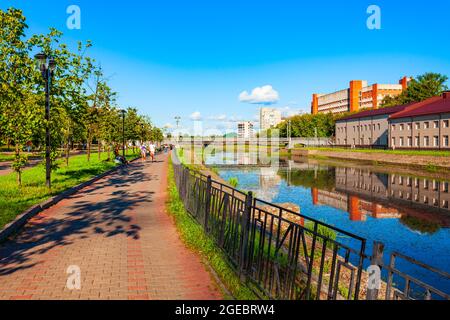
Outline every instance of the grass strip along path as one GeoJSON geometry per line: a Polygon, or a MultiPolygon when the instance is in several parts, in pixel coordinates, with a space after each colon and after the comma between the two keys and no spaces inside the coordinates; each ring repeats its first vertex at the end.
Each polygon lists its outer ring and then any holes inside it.
{"type": "Polygon", "coordinates": [[[238,300],[258,300],[258,297],[245,284],[241,282],[235,271],[231,267],[225,256],[212,238],[205,234],[203,229],[189,214],[185,209],[183,203],[180,198],[177,187],[175,183],[174,172],[171,159],[169,156],[168,187],[168,191],[169,195],[167,204],[169,213],[173,216],[183,242],[192,250],[198,253],[202,258],[215,272],[223,284],[232,295],[234,297],[224,297],[227,298],[235,298],[238,300]]]}
{"type": "MultiPolygon", "coordinates": [[[[34,205],[38,204],[68,189],[86,181],[96,176],[117,166],[113,161],[107,161],[107,153],[102,153],[100,161],[97,154],[91,156],[90,162],[87,161],[87,155],[74,156],[70,158],[69,166],[65,166],[65,159],[58,160],[59,168],[52,173],[52,188],[50,192],[45,185],[45,165],[41,164],[23,171],[22,176],[22,187],[18,187],[16,174],[12,173],[4,176],[0,176],[0,229],[15,219],[15,217],[34,205]]],[[[137,155],[132,153],[130,149],[126,157],[130,160],[136,158],[137,155]]]]}

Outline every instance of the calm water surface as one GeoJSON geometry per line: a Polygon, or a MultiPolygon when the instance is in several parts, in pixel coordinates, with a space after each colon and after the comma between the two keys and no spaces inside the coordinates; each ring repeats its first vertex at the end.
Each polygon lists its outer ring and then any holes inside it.
{"type": "MultiPolygon", "coordinates": [[[[230,167],[218,167],[220,176],[226,180],[236,176],[240,182],[238,188],[254,192],[258,198],[275,203],[293,203],[300,206],[302,214],[321,220],[334,226],[360,236],[368,240],[367,254],[371,254],[373,240],[382,241],[385,245],[385,261],[392,251],[397,251],[442,270],[450,272],[450,203],[449,181],[378,172],[360,167],[343,167],[318,163],[310,164],[306,160],[294,161],[281,161],[279,167],[265,167],[245,166],[249,163],[255,163],[256,154],[245,154],[237,156],[226,154],[216,154],[206,160],[209,165],[219,164],[224,160],[230,167]]],[[[446,292],[450,292],[450,281],[444,281],[429,272],[399,260],[399,268],[420,279],[446,292]]],[[[340,239],[341,242],[351,242],[351,239],[340,239]]]]}

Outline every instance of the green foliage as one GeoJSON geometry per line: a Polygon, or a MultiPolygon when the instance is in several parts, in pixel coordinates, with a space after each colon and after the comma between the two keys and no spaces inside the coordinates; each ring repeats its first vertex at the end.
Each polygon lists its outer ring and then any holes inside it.
{"type": "Polygon", "coordinates": [[[389,96],[384,99],[382,103],[382,107],[390,107],[398,105],[401,105],[413,102],[419,102],[427,99],[432,97],[440,95],[443,91],[448,90],[448,86],[445,84],[448,79],[447,75],[443,75],[438,73],[433,73],[429,72],[422,75],[419,75],[416,79],[412,79],[407,89],[399,95],[395,97],[391,97],[389,96]]]}
{"type": "MultiPolygon", "coordinates": [[[[318,224],[317,227],[317,234],[328,239],[330,239],[334,241],[337,239],[337,232],[328,227],[320,224],[318,224]]],[[[305,223],[305,228],[313,231],[314,229],[315,223],[311,221],[309,221],[305,223]]],[[[319,237],[316,238],[319,243],[324,243],[323,238],[319,237]]],[[[327,246],[328,247],[333,247],[333,243],[328,241],[327,246]]],[[[307,231],[307,232],[312,238],[313,234],[314,233],[307,231]]]]}
{"type": "MultiPolygon", "coordinates": [[[[71,145],[88,143],[88,160],[90,160],[90,147],[93,142],[97,141],[99,158],[104,147],[110,154],[111,148],[122,144],[122,120],[116,104],[116,95],[103,74],[102,68],[87,53],[92,46],[91,41],[79,42],[75,49],[70,49],[63,41],[63,33],[53,28],[46,34],[28,34],[26,19],[21,10],[12,8],[0,11],[0,141],[12,147],[17,158],[26,144],[32,143],[34,149],[43,150],[45,145],[45,136],[46,128],[50,128],[52,153],[64,144],[67,164],[69,163],[69,157],[71,145]],[[56,60],[56,67],[51,77],[50,118],[49,124],[45,120],[45,81],[32,56],[39,51],[56,60]]],[[[163,141],[162,131],[153,127],[148,117],[138,115],[137,109],[128,108],[126,119],[126,141],[163,141]]]]}
{"type": "Polygon", "coordinates": [[[419,219],[413,216],[412,216],[405,215],[400,218],[400,222],[412,230],[418,231],[423,234],[428,234],[430,235],[434,234],[440,230],[441,228],[439,224],[434,222],[428,221],[425,219],[419,219]]]}
{"type": "Polygon", "coordinates": [[[21,155],[17,155],[14,160],[11,166],[14,171],[18,173],[21,173],[23,169],[26,165],[28,160],[26,156],[21,155]]]}
{"type": "MultiPolygon", "coordinates": [[[[330,113],[326,114],[318,114],[314,115],[310,114],[298,115],[290,118],[292,131],[292,137],[329,137],[334,135],[335,131],[335,121],[337,116],[330,113]]],[[[285,121],[280,124],[276,127],[278,128],[280,137],[287,137],[287,121],[285,121]]],[[[269,131],[268,135],[272,134],[269,131]]]]}
{"type": "MultiPolygon", "coordinates": [[[[292,185],[297,186],[302,186],[308,188],[317,188],[323,190],[331,190],[335,187],[336,179],[335,175],[335,171],[330,169],[319,169],[317,170],[300,170],[292,171],[290,175],[290,181],[292,185]]],[[[284,179],[287,179],[287,171],[281,170],[277,174],[284,179]]]]}
{"type": "Polygon", "coordinates": [[[239,184],[239,179],[236,177],[231,177],[228,181],[229,185],[234,188],[237,188],[239,184]]]}

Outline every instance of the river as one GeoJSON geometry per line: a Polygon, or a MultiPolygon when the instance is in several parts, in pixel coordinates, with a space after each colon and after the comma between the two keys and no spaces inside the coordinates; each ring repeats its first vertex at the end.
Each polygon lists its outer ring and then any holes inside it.
{"type": "MultiPolygon", "coordinates": [[[[442,179],[401,173],[387,172],[363,165],[331,163],[327,161],[311,160],[300,158],[293,160],[286,159],[276,162],[275,166],[248,165],[255,162],[256,154],[244,154],[236,155],[217,153],[207,159],[206,164],[215,167],[220,177],[227,181],[231,178],[237,178],[239,183],[237,188],[253,192],[260,199],[274,203],[293,203],[299,206],[302,214],[322,221],[367,239],[368,243],[367,254],[371,254],[373,240],[385,243],[385,263],[389,262],[390,253],[397,251],[446,272],[450,272],[450,204],[449,181],[442,179]]],[[[450,293],[450,280],[445,280],[426,270],[403,261],[399,261],[398,265],[401,270],[445,292],[450,293]]]]}

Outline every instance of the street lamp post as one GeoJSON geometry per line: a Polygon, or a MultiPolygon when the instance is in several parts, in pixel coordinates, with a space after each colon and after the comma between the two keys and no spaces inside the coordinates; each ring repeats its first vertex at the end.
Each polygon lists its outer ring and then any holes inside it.
{"type": "Polygon", "coordinates": [[[56,63],[54,59],[50,57],[43,53],[39,53],[35,55],[35,59],[37,60],[39,69],[45,82],[45,109],[46,131],[46,136],[45,140],[46,148],[46,153],[45,157],[46,161],[46,186],[51,189],[51,162],[50,153],[51,149],[50,144],[50,97],[50,91],[51,81],[54,71],[56,67],[56,63]]]}
{"type": "Polygon", "coordinates": [[[119,111],[122,113],[122,133],[123,143],[122,147],[123,157],[125,160],[125,118],[126,110],[123,109],[119,111]]]}

